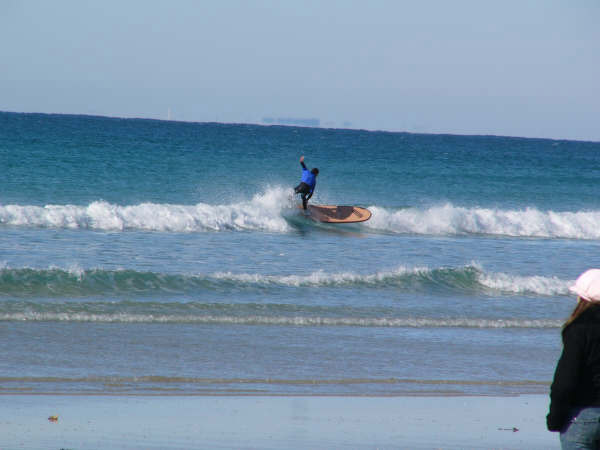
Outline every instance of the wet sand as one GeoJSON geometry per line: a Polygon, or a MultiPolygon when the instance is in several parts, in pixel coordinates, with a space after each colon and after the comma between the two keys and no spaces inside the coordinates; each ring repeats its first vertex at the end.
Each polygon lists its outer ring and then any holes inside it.
{"type": "Polygon", "coordinates": [[[81,395],[2,395],[0,399],[0,450],[25,449],[70,449],[74,450],[111,449],[471,449],[559,449],[558,434],[547,432],[544,425],[549,399],[543,395],[529,395],[513,397],[318,397],[252,396],[244,397],[222,396],[103,396],[81,395]],[[48,421],[49,416],[58,416],[58,421],[48,421]]]}

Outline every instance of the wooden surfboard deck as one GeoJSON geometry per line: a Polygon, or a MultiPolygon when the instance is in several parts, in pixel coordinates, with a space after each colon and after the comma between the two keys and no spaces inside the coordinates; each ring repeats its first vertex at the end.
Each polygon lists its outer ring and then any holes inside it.
{"type": "Polygon", "coordinates": [[[319,222],[334,223],[352,223],[363,222],[369,220],[371,216],[371,212],[365,208],[355,206],[333,205],[308,205],[308,210],[311,218],[319,222]]]}

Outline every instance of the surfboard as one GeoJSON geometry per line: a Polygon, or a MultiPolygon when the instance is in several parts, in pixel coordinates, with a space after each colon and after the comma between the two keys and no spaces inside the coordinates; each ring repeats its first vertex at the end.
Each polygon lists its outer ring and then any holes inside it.
{"type": "MultiPolygon", "coordinates": [[[[356,206],[334,205],[308,205],[308,209],[309,217],[316,221],[330,223],[352,223],[363,222],[369,220],[371,216],[371,213],[368,209],[356,206]]],[[[302,208],[301,204],[299,207],[302,208]]]]}

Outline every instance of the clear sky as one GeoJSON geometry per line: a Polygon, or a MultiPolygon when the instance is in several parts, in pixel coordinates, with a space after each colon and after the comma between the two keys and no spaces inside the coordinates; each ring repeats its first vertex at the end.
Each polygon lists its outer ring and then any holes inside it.
{"type": "Polygon", "coordinates": [[[576,139],[600,141],[600,0],[313,0],[173,0],[169,1],[135,0],[0,0],[0,111],[72,113],[167,119],[169,109],[174,120],[260,123],[264,117],[319,118],[323,126],[438,133],[485,134],[576,139]]]}

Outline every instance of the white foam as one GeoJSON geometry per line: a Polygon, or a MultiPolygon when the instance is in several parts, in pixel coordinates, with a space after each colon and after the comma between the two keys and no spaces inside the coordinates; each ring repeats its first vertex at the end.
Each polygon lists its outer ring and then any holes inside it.
{"type": "Polygon", "coordinates": [[[536,276],[525,276],[511,275],[503,273],[480,273],[477,280],[483,285],[491,289],[518,294],[532,294],[548,296],[563,295],[569,295],[569,286],[573,285],[574,280],[562,280],[554,276],[550,277],[536,276]]]}
{"type": "MultiPolygon", "coordinates": [[[[214,279],[254,284],[273,284],[294,287],[333,286],[359,284],[374,285],[389,283],[404,284],[410,284],[410,280],[414,278],[418,280],[435,283],[437,273],[444,273],[449,276],[453,271],[457,278],[457,284],[468,290],[469,286],[460,279],[461,274],[465,274],[470,271],[474,271],[474,282],[478,283],[485,288],[506,293],[539,295],[544,296],[569,295],[569,286],[573,285],[573,280],[566,280],[553,276],[526,276],[487,272],[475,262],[470,265],[457,268],[444,268],[412,267],[400,266],[396,269],[364,274],[352,272],[338,272],[329,273],[321,270],[305,275],[269,275],[244,273],[220,272],[210,275],[214,279]]],[[[444,279],[446,283],[452,284],[452,278],[445,275],[444,279]]],[[[472,284],[471,289],[478,289],[478,285],[472,284]]]]}
{"type": "MultiPolygon", "coordinates": [[[[293,206],[293,195],[291,189],[279,187],[270,187],[248,201],[219,205],[203,203],[188,205],[145,203],[127,206],[113,204],[103,201],[95,201],[86,206],[68,205],[48,205],[44,206],[22,205],[0,205],[0,224],[35,227],[102,230],[111,231],[136,230],[178,232],[192,232],[238,230],[250,230],[274,232],[287,232],[291,229],[284,216],[293,206]]],[[[386,232],[426,235],[458,235],[481,234],[522,237],[585,239],[600,239],[600,211],[556,212],[530,208],[515,210],[459,207],[449,204],[424,209],[412,208],[391,210],[375,206],[369,207],[373,214],[370,220],[360,226],[386,232]]]]}
{"type": "Polygon", "coordinates": [[[484,234],[523,237],[584,239],[600,239],[600,211],[559,212],[539,210],[535,208],[528,208],[520,210],[508,210],[484,208],[471,208],[459,207],[449,204],[424,209],[410,208],[398,210],[390,210],[375,206],[370,207],[373,214],[371,220],[364,223],[367,227],[388,232],[414,234],[437,235],[453,235],[484,234]]]}
{"type": "Polygon", "coordinates": [[[35,312],[25,312],[0,314],[0,321],[21,321],[44,322],[52,321],[65,322],[136,323],[182,323],[238,325],[297,326],[346,326],[369,327],[424,328],[522,328],[557,328],[561,326],[561,321],[549,319],[492,319],[470,318],[445,318],[441,319],[429,318],[377,318],[343,317],[278,316],[242,316],[194,315],[162,315],[118,313],[112,314],[35,312]]]}
{"type": "Polygon", "coordinates": [[[363,274],[351,272],[347,272],[329,273],[322,270],[319,270],[306,275],[281,275],[243,274],[237,274],[230,272],[220,272],[212,274],[213,278],[247,283],[260,284],[274,284],[295,287],[312,286],[340,285],[357,283],[372,284],[376,284],[390,280],[396,279],[404,275],[429,273],[432,270],[425,267],[408,268],[403,265],[395,269],[387,271],[381,271],[370,274],[363,274]]]}
{"type": "Polygon", "coordinates": [[[266,192],[256,195],[249,201],[223,205],[212,205],[204,203],[193,205],[181,205],[146,203],[129,206],[121,206],[102,201],[96,201],[86,206],[66,205],[27,206],[17,205],[0,205],[0,223],[7,225],[55,228],[105,230],[110,231],[135,230],[181,232],[217,231],[228,230],[257,230],[275,232],[286,232],[289,226],[281,213],[283,209],[290,207],[290,190],[282,188],[269,188],[266,192]]]}

